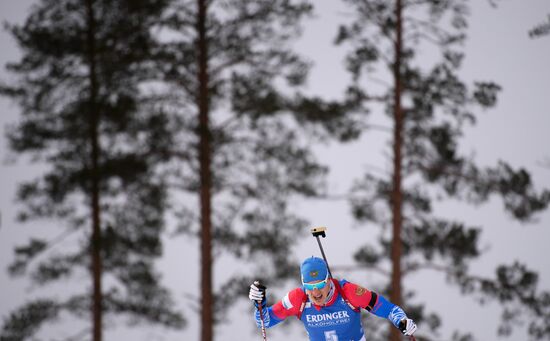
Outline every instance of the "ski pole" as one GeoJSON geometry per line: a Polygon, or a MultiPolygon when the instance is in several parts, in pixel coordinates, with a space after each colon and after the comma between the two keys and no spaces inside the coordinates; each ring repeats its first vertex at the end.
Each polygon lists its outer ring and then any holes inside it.
{"type": "MultiPolygon", "coordinates": [[[[258,308],[260,317],[261,325],[261,329],[262,333],[263,341],[267,341],[266,330],[263,317],[263,312],[262,301],[260,300],[256,302],[258,302],[258,308]]],[[[266,288],[262,285],[261,285],[259,281],[255,281],[253,284],[261,290],[266,288]]]]}
{"type": "Polygon", "coordinates": [[[314,227],[309,230],[316,239],[320,249],[322,256],[324,260],[327,265],[327,268],[330,278],[332,278],[332,276],[330,268],[323,248],[319,237],[322,236],[324,239],[326,236],[326,227],[314,227]]]}

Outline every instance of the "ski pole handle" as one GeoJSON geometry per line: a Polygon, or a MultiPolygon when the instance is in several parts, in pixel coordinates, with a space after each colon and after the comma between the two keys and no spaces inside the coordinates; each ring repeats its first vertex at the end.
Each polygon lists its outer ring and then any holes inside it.
{"type": "Polygon", "coordinates": [[[320,236],[324,238],[326,237],[326,232],[327,228],[325,227],[314,227],[309,230],[316,239],[323,258],[327,266],[327,268],[330,278],[333,278],[332,275],[326,256],[319,237],[320,236]]]}
{"type": "Polygon", "coordinates": [[[310,231],[314,237],[322,236],[324,239],[326,236],[325,231],[326,233],[326,227],[314,227],[310,229],[310,231]]]}
{"type": "MultiPolygon", "coordinates": [[[[267,341],[266,329],[265,326],[264,322],[263,313],[262,300],[258,300],[257,303],[258,303],[258,307],[260,318],[262,337],[263,337],[263,341],[267,341]]],[[[259,288],[257,289],[264,290],[264,296],[265,294],[265,286],[264,286],[258,281],[254,281],[254,285],[259,288]]]]}

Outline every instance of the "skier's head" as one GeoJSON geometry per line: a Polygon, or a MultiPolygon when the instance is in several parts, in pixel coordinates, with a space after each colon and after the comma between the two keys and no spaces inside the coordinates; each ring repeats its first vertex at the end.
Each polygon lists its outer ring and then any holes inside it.
{"type": "Polygon", "coordinates": [[[301,275],[302,283],[305,283],[325,280],[328,275],[328,268],[326,262],[322,259],[317,257],[311,256],[313,257],[306,258],[301,265],[301,275]]]}
{"type": "Polygon", "coordinates": [[[301,265],[301,278],[303,286],[311,301],[318,305],[323,305],[327,299],[331,286],[326,284],[329,283],[328,268],[324,260],[320,258],[311,256],[312,257],[305,259],[301,265]]]}

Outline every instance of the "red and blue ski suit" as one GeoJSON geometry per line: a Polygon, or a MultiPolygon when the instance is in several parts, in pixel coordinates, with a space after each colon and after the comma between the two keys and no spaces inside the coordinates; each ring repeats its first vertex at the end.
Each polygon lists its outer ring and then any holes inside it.
{"type": "MultiPolygon", "coordinates": [[[[402,319],[407,317],[402,308],[388,301],[383,297],[358,285],[342,280],[331,279],[333,285],[326,304],[322,307],[311,303],[305,291],[302,287],[294,289],[286,294],[283,299],[263,311],[264,326],[268,328],[274,326],[291,316],[297,317],[304,325],[309,337],[310,341],[366,341],[360,318],[360,309],[362,308],[380,317],[388,319],[397,327],[402,319]]],[[[255,316],[257,324],[261,326],[259,312],[256,308],[255,316]]]]}

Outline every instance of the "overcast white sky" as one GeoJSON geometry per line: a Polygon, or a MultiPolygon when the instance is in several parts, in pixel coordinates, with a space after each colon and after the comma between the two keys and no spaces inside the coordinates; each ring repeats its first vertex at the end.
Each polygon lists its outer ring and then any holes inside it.
{"type": "MultiPolygon", "coordinates": [[[[503,87],[497,107],[481,115],[476,128],[469,131],[462,147],[466,152],[474,152],[481,164],[492,165],[502,158],[515,166],[524,166],[531,171],[537,185],[550,188],[550,165],[542,166],[550,157],[550,36],[538,39],[529,39],[527,33],[533,26],[546,20],[550,12],[550,0],[501,0],[498,9],[491,8],[486,0],[469,1],[473,5],[463,75],[466,80],[493,80],[503,87]]],[[[482,239],[488,253],[472,267],[480,274],[487,274],[498,264],[522,260],[541,274],[541,287],[550,290],[550,262],[546,254],[550,241],[550,212],[540,215],[537,223],[524,226],[511,220],[503,211],[500,200],[495,200],[476,209],[450,202],[438,207],[438,214],[467,220],[470,224],[484,226],[482,239]]],[[[39,233],[46,235],[55,231],[55,221],[20,225],[14,221],[15,208],[13,202],[17,182],[34,177],[36,170],[22,162],[12,165],[5,165],[6,145],[3,135],[0,141],[0,210],[1,214],[0,243],[0,318],[5,317],[9,310],[24,302],[26,298],[36,294],[26,281],[9,279],[4,269],[13,258],[13,247],[26,241],[29,235],[39,233]]],[[[434,274],[423,274],[407,279],[403,286],[418,290],[417,301],[427,301],[429,310],[439,312],[443,317],[442,340],[450,340],[450,332],[455,329],[473,332],[479,340],[497,340],[496,331],[499,311],[492,305],[480,307],[472,299],[461,297],[456,289],[448,286],[441,277],[434,274]]],[[[178,241],[168,243],[165,256],[160,265],[165,281],[174,291],[189,320],[189,327],[181,333],[166,333],[158,329],[132,328],[105,333],[106,340],[128,339],[141,340],[198,340],[198,316],[192,312],[190,295],[198,296],[198,245],[183,245],[178,241]]],[[[332,97],[340,94],[347,80],[342,73],[342,51],[338,51],[331,46],[336,27],[334,23],[346,21],[336,1],[318,1],[318,19],[309,21],[298,49],[317,63],[309,82],[309,92],[332,97]]],[[[369,230],[357,228],[349,217],[349,209],[344,203],[330,202],[298,203],[314,226],[329,226],[329,236],[323,242],[330,262],[334,265],[350,263],[359,240],[364,239],[369,230]]],[[[330,187],[332,192],[343,192],[349,188],[349,179],[358,174],[369,164],[380,164],[380,150],[365,151],[365,145],[344,147],[322,147],[323,158],[333,166],[330,187]]],[[[217,339],[226,341],[261,338],[253,329],[249,306],[244,302],[231,310],[232,316],[239,316],[234,323],[221,325],[216,329],[217,339]]],[[[32,0],[0,0],[0,17],[2,21],[23,22],[32,0]]],[[[7,61],[17,60],[19,53],[10,37],[2,30],[0,36],[0,78],[6,75],[3,67],[7,61]]],[[[290,330],[268,330],[269,341],[305,340],[304,334],[296,320],[290,330]]],[[[4,98],[0,98],[0,126],[17,120],[18,108],[4,98]]],[[[296,251],[297,260],[318,253],[315,240],[305,239],[296,251]]],[[[335,273],[340,277],[345,277],[368,287],[373,284],[369,273],[335,273]]],[[[373,134],[362,141],[377,148],[385,136],[373,134]]],[[[222,277],[229,265],[219,262],[214,275],[222,277]]],[[[78,329],[71,327],[51,335],[69,335],[78,329]]],[[[509,340],[524,340],[526,335],[516,334],[509,340]]],[[[65,288],[53,288],[59,294],[65,288]]],[[[276,295],[282,294],[284,290],[277,290],[276,295]]]]}

